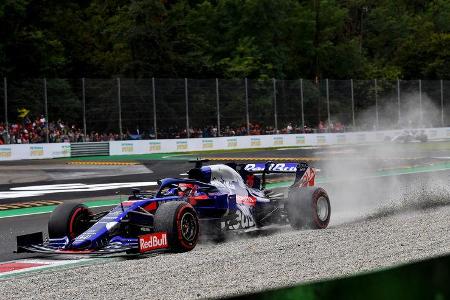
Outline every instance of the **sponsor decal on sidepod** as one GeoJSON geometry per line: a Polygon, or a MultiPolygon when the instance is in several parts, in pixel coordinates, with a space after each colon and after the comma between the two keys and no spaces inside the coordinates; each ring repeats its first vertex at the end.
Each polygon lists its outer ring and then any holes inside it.
{"type": "Polygon", "coordinates": [[[158,233],[153,233],[140,236],[139,239],[139,252],[142,253],[158,249],[163,249],[168,248],[167,236],[167,232],[156,232],[158,233]]]}

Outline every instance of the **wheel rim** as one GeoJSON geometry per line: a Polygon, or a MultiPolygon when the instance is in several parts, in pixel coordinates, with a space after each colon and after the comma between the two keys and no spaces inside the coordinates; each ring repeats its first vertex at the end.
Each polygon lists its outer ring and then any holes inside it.
{"type": "Polygon", "coordinates": [[[83,208],[79,208],[73,214],[69,224],[69,232],[70,238],[74,238],[76,237],[85,231],[89,228],[89,214],[88,210],[87,210],[83,208]]]}
{"type": "Polygon", "coordinates": [[[72,238],[74,238],[78,236],[84,232],[89,229],[89,212],[85,209],[81,209],[81,211],[75,215],[72,221],[72,230],[71,234],[72,238]]]}
{"type": "Polygon", "coordinates": [[[183,214],[181,221],[181,232],[183,239],[189,242],[193,242],[196,236],[197,230],[197,224],[196,219],[192,213],[188,212],[187,212],[183,214]]]}
{"type": "Polygon", "coordinates": [[[319,219],[319,220],[323,222],[327,220],[329,213],[328,203],[326,198],[322,196],[322,197],[319,198],[317,202],[317,215],[319,219]]]}

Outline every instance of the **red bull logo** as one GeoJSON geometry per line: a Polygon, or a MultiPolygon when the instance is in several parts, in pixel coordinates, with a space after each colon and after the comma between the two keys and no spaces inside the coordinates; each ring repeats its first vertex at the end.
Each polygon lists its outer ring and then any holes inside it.
{"type": "Polygon", "coordinates": [[[139,237],[139,252],[142,253],[158,249],[163,249],[168,248],[167,233],[165,232],[156,232],[158,233],[153,233],[144,235],[139,237]]]}

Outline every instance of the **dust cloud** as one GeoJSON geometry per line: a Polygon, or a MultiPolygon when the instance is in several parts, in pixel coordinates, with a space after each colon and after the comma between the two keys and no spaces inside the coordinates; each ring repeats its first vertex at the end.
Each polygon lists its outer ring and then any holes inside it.
{"type": "MultiPolygon", "coordinates": [[[[450,170],[444,171],[426,172],[426,168],[449,162],[444,160],[436,160],[435,156],[450,156],[450,144],[443,150],[436,151],[435,147],[436,143],[431,142],[423,143],[416,142],[408,143],[398,143],[386,141],[382,144],[345,146],[345,148],[331,148],[316,155],[325,158],[320,164],[321,174],[326,183],[322,185],[327,191],[330,197],[332,208],[332,213],[330,225],[336,225],[368,218],[372,218],[397,213],[415,211],[437,206],[450,204],[450,170]]],[[[396,124],[397,129],[425,128],[431,126],[440,114],[440,109],[424,94],[419,100],[419,95],[415,94],[401,96],[404,100],[400,123],[398,120],[398,105],[393,105],[391,101],[387,101],[387,106],[378,108],[380,112],[390,111],[392,116],[397,117],[396,124]],[[420,99],[422,105],[418,105],[420,99]]],[[[373,123],[373,107],[370,112],[362,115],[369,116],[366,121],[368,125],[373,123]]]]}

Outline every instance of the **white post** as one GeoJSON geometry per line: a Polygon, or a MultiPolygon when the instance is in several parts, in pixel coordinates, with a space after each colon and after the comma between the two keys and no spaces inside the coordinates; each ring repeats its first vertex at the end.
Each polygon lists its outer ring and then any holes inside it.
{"type": "Polygon", "coordinates": [[[82,78],[82,103],[83,121],[83,125],[84,139],[83,141],[85,142],[87,137],[87,133],[86,116],[86,106],[85,89],[85,78],[82,78]]]}
{"type": "Polygon", "coordinates": [[[327,131],[329,132],[331,121],[330,113],[330,109],[329,92],[329,79],[326,79],[326,91],[327,107],[328,120],[327,131]]]}
{"type": "Polygon", "coordinates": [[[304,101],[303,84],[303,79],[300,79],[300,90],[301,108],[301,115],[302,125],[302,129],[303,131],[305,127],[304,110],[304,101]]]}
{"type": "Polygon", "coordinates": [[[379,120],[378,103],[378,92],[377,79],[374,80],[375,90],[375,106],[376,122],[376,130],[380,129],[379,128],[379,120]]]}
{"type": "Polygon", "coordinates": [[[155,84],[155,79],[156,78],[152,77],[152,95],[153,113],[153,123],[154,127],[155,139],[157,139],[157,130],[156,107],[156,94],[155,89],[156,91],[155,84]]]}
{"type": "Polygon", "coordinates": [[[44,79],[44,107],[46,123],[46,143],[49,143],[49,119],[48,114],[47,89],[47,81],[45,77],[44,79]]]}
{"type": "Polygon", "coordinates": [[[423,120],[422,103],[422,82],[423,81],[419,80],[419,115],[420,113],[419,118],[420,123],[419,126],[422,127],[423,127],[423,120]]]}
{"type": "Polygon", "coordinates": [[[398,111],[398,126],[400,125],[401,117],[401,108],[400,91],[400,81],[401,80],[397,79],[397,89],[398,111]]]}
{"type": "Polygon", "coordinates": [[[275,133],[277,133],[278,129],[277,111],[277,95],[276,84],[276,80],[277,79],[273,78],[273,96],[274,114],[274,121],[275,133]]]}
{"type": "Polygon", "coordinates": [[[353,79],[350,80],[351,86],[351,98],[352,112],[352,116],[353,130],[354,130],[356,126],[355,125],[355,111],[354,107],[355,109],[354,100],[354,92],[353,79]]]}
{"type": "Polygon", "coordinates": [[[441,78],[440,82],[441,90],[441,125],[443,128],[445,124],[444,123],[444,92],[443,85],[443,81],[441,78]]]}
{"type": "Polygon", "coordinates": [[[216,98],[217,116],[217,136],[219,136],[221,135],[220,120],[220,102],[219,85],[219,81],[217,77],[216,80],[216,98]]]}
{"type": "Polygon", "coordinates": [[[245,80],[245,97],[246,115],[247,131],[247,135],[251,134],[250,133],[250,128],[249,111],[249,107],[248,90],[248,81],[246,77],[245,80]]]}
{"type": "Polygon", "coordinates": [[[185,78],[185,99],[186,117],[186,122],[187,134],[187,138],[190,138],[189,125],[189,115],[188,98],[188,80],[189,79],[185,78]]]}
{"type": "Polygon", "coordinates": [[[8,122],[8,117],[7,108],[8,110],[7,101],[8,103],[7,99],[8,95],[7,90],[7,79],[8,78],[4,77],[4,111],[5,125],[8,132],[9,125],[8,122]]]}
{"type": "Polygon", "coordinates": [[[118,99],[118,111],[119,123],[119,127],[120,139],[123,140],[122,122],[122,118],[121,103],[121,85],[120,78],[117,78],[117,82],[118,94],[117,93],[118,99]]]}

